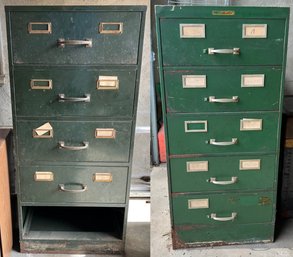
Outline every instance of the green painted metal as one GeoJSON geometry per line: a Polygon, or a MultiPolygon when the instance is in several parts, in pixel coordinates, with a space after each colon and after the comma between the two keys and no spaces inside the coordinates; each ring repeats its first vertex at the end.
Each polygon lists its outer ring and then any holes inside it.
{"type": "Polygon", "coordinates": [[[33,67],[22,67],[15,68],[14,84],[16,99],[16,115],[20,117],[31,116],[39,117],[74,116],[83,117],[81,116],[126,117],[132,118],[134,107],[133,102],[134,102],[136,82],[136,68],[114,68],[107,69],[103,68],[99,69],[95,67],[74,68],[54,67],[47,68],[33,67]],[[102,90],[97,88],[97,82],[100,76],[117,76],[119,81],[118,89],[106,89],[102,90]],[[42,79],[52,80],[52,89],[43,90],[31,88],[31,80],[42,79]],[[59,102],[59,94],[63,94],[67,97],[83,97],[90,94],[90,102],[59,102]]]}
{"type": "Polygon", "coordinates": [[[174,225],[211,224],[219,224],[224,223],[229,224],[238,224],[263,223],[272,222],[274,217],[275,195],[272,191],[271,192],[249,193],[245,194],[240,192],[236,194],[232,193],[203,194],[199,195],[192,194],[180,195],[175,195],[172,197],[173,207],[173,219],[174,225]],[[208,208],[199,208],[189,209],[188,200],[208,199],[208,208]],[[230,218],[233,212],[235,212],[236,216],[234,220],[226,221],[220,221],[212,219],[211,215],[212,213],[216,214],[216,217],[223,218],[230,218]]]}
{"type": "Polygon", "coordinates": [[[99,121],[93,122],[85,122],[55,121],[40,120],[36,121],[20,121],[16,124],[18,143],[18,150],[19,148],[18,157],[21,163],[41,161],[52,161],[89,162],[128,162],[129,160],[132,122],[103,122],[99,121]],[[49,121],[53,129],[53,138],[33,138],[33,130],[39,127],[49,121]],[[116,130],[116,138],[95,138],[95,132],[96,128],[110,128],[116,130]],[[65,142],[65,146],[79,147],[84,145],[83,142],[88,142],[88,148],[81,150],[67,150],[59,147],[59,142],[61,141],[65,142]]]}
{"type": "Polygon", "coordinates": [[[276,173],[278,166],[276,155],[242,155],[239,156],[213,157],[209,156],[205,157],[189,158],[174,158],[170,159],[170,172],[172,192],[196,192],[200,193],[204,192],[227,191],[233,191],[244,190],[248,191],[257,190],[276,190],[276,173]],[[260,161],[260,167],[252,169],[241,169],[240,164],[240,160],[244,160],[260,161]],[[199,163],[200,162],[207,162],[208,170],[203,169],[200,171],[188,171],[188,165],[199,163]],[[213,184],[210,178],[216,178],[216,180],[221,182],[226,181],[232,181],[233,176],[238,179],[235,183],[224,185],[213,184]]]}
{"type": "Polygon", "coordinates": [[[223,7],[213,6],[209,7],[189,6],[155,6],[158,53],[163,115],[165,128],[170,204],[172,227],[173,248],[184,248],[244,243],[271,242],[274,238],[274,229],[279,152],[287,44],[289,8],[236,7],[228,6],[223,7]],[[244,24],[264,24],[267,28],[267,34],[261,38],[243,38],[243,28],[244,24]],[[264,77],[264,85],[243,87],[240,79],[243,74],[249,75],[254,74],[258,75],[258,82],[264,77]],[[240,159],[252,160],[260,159],[260,170],[241,170],[239,164],[240,159]],[[197,38],[180,37],[180,30],[184,24],[198,24],[193,33],[198,34],[197,38]],[[208,168],[206,163],[188,164],[195,170],[187,172],[187,162],[208,161],[208,168]],[[187,86],[183,87],[183,80],[192,75],[201,75],[201,77],[193,77],[187,86]],[[221,53],[209,54],[208,47],[225,51],[221,53]],[[210,220],[213,213],[227,221],[210,220]],[[244,119],[252,119],[257,122],[250,126],[244,119]],[[229,217],[237,210],[237,214],[233,222],[229,217]],[[235,54],[231,54],[232,48],[241,48],[235,54]],[[247,125],[246,130],[241,127],[241,120],[247,125]],[[190,198],[204,200],[189,202],[190,198]],[[221,101],[210,102],[211,97],[221,101]],[[197,209],[187,209],[191,207],[202,206],[197,209]],[[221,182],[215,184],[210,182],[221,182]]]}
{"type": "Polygon", "coordinates": [[[164,19],[160,20],[161,32],[163,62],[164,66],[175,66],[198,65],[204,66],[215,65],[282,65],[284,50],[285,19],[280,20],[270,19],[234,19],[232,22],[231,19],[215,19],[164,19]],[[266,39],[252,39],[242,38],[242,28],[243,24],[267,24],[268,28],[268,34],[266,39]],[[206,38],[180,38],[180,24],[205,24],[206,30],[206,38]],[[220,54],[210,55],[204,52],[209,48],[224,49],[240,48],[240,55],[226,54],[220,54]]]}
{"type": "MultiPolygon", "coordinates": [[[[256,152],[256,153],[275,152],[279,146],[276,140],[274,140],[278,132],[279,113],[275,112],[267,112],[264,113],[220,114],[169,114],[167,117],[168,130],[169,144],[169,151],[170,155],[200,154],[215,153],[213,154],[233,153],[256,152]],[[262,129],[258,130],[253,130],[241,131],[240,124],[242,119],[262,119],[262,129]],[[189,121],[194,121],[203,123],[203,122],[207,121],[207,132],[185,132],[185,123],[189,121]],[[214,139],[218,142],[232,142],[233,137],[238,140],[235,144],[224,146],[212,145],[209,140],[214,139]]],[[[200,130],[201,128],[193,127],[192,123],[187,126],[188,130],[200,130]]]]}
{"type": "Polygon", "coordinates": [[[217,225],[209,226],[205,225],[201,226],[190,226],[185,229],[178,228],[177,227],[173,233],[173,244],[174,248],[190,247],[199,246],[219,246],[227,244],[260,243],[269,242],[273,241],[274,228],[274,224],[270,223],[258,224],[240,224],[238,225],[229,223],[229,225],[217,225]]]}
{"type": "Polygon", "coordinates": [[[197,67],[199,68],[179,69],[169,69],[164,71],[164,79],[166,87],[166,98],[167,112],[222,112],[252,111],[256,110],[263,111],[275,111],[280,109],[280,90],[276,86],[283,76],[281,67],[255,67],[251,68],[235,67],[207,68],[197,67]],[[206,88],[184,88],[182,80],[186,76],[191,76],[194,75],[202,75],[206,76],[206,88]],[[241,75],[252,75],[259,74],[264,76],[264,87],[242,87],[241,75]],[[234,96],[238,96],[238,102],[232,103],[213,103],[208,100],[210,96],[214,96],[219,99],[224,98],[230,99],[234,96]]]}
{"type": "MultiPolygon", "coordinates": [[[[124,251],[134,137],[145,19],[146,6],[6,6],[7,30],[13,114],[16,165],[17,175],[20,245],[20,250],[24,252],[53,253],[61,253],[122,254],[124,251]],[[87,191],[65,196],[56,191],[56,186],[61,180],[70,183],[78,183],[83,180],[89,185],[87,191]],[[119,76],[119,90],[97,90],[97,80],[99,76],[119,76]],[[55,179],[53,183],[46,182],[36,185],[33,179],[33,173],[36,168],[45,168],[49,171],[56,169],[55,179]],[[109,171],[113,171],[113,180],[111,184],[93,183],[92,173],[109,171]],[[50,138],[34,138],[35,134],[33,130],[48,122],[54,127],[50,138]],[[52,89],[32,89],[30,79],[52,80],[52,89]],[[63,218],[70,214],[74,217],[70,221],[73,229],[58,231],[59,215],[63,218]],[[95,138],[95,128],[115,129],[114,138],[95,138]],[[59,102],[60,93],[69,98],[84,98],[86,94],[90,94],[90,102],[59,102]],[[74,150],[60,149],[60,141],[64,141],[64,145],[74,150]],[[31,33],[30,25],[36,30],[44,30],[39,33],[31,33]],[[75,149],[84,146],[84,142],[88,142],[88,148],[81,150],[75,149]],[[107,31],[101,32],[101,25],[107,31]],[[39,211],[43,206],[47,211],[39,211]],[[93,222],[88,217],[96,217],[93,222]],[[57,206],[67,207],[62,210],[57,206]],[[74,215],[80,212],[84,215],[74,215]]],[[[80,185],[65,184],[65,188],[77,190],[84,187],[80,185]]],[[[48,81],[38,81],[36,86],[48,86],[48,81]]]]}
{"type": "Polygon", "coordinates": [[[29,166],[29,167],[20,167],[20,173],[21,203],[52,203],[59,204],[64,202],[69,203],[126,203],[126,191],[128,172],[128,167],[94,167],[54,166],[29,166]],[[52,181],[37,181],[34,177],[36,171],[43,172],[52,172],[54,177],[52,181]],[[110,173],[112,177],[112,181],[108,182],[96,182],[93,180],[95,173],[110,173]],[[65,189],[76,190],[81,190],[85,186],[88,188],[83,192],[65,192],[60,189],[60,184],[65,184],[65,189]]]}
{"type": "Polygon", "coordinates": [[[22,11],[11,11],[10,16],[12,55],[12,60],[15,65],[31,64],[72,65],[76,64],[83,65],[92,65],[105,64],[112,65],[131,64],[135,65],[138,64],[138,51],[140,36],[142,14],[140,12],[118,11],[113,12],[109,11],[100,11],[96,8],[89,11],[76,11],[72,10],[64,11],[61,9],[53,11],[39,11],[37,12],[28,10],[22,11]],[[50,22],[52,25],[52,33],[48,34],[28,34],[28,24],[31,22],[50,22]],[[99,32],[99,24],[104,22],[110,22],[123,23],[123,32],[116,34],[103,34],[99,32]],[[92,47],[76,46],[66,46],[63,48],[58,47],[57,42],[59,38],[67,40],[79,40],[92,39],[92,47]]]}

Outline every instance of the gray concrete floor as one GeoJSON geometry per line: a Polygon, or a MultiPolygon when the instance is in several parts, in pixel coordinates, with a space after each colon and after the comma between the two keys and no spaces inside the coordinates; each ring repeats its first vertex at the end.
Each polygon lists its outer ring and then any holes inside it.
{"type": "Polygon", "coordinates": [[[235,246],[231,246],[203,248],[196,248],[184,250],[172,250],[170,217],[169,208],[168,196],[167,173],[166,166],[161,166],[153,169],[151,179],[151,257],[229,257],[289,257],[293,257],[293,220],[287,220],[285,224],[280,229],[280,231],[274,243],[266,244],[251,244],[235,246]]]}

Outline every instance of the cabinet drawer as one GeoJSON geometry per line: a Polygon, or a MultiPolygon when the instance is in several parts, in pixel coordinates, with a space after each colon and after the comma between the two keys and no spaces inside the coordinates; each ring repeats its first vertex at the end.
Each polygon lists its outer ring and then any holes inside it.
{"type": "Polygon", "coordinates": [[[165,70],[164,75],[167,108],[168,112],[206,112],[239,111],[256,111],[280,110],[280,88],[282,77],[282,69],[278,68],[243,68],[241,69],[230,67],[229,68],[205,69],[175,70],[165,70]]]}
{"type": "Polygon", "coordinates": [[[284,50],[285,19],[237,19],[225,18],[219,19],[215,18],[207,19],[160,19],[161,40],[163,60],[163,65],[167,66],[194,65],[282,65],[284,50]],[[213,55],[211,50],[209,55],[209,48],[220,52],[231,52],[231,54],[227,53],[214,53],[213,55]],[[239,48],[239,53],[235,50],[239,48]],[[234,48],[234,54],[232,53],[234,48]]]}
{"type": "Polygon", "coordinates": [[[67,161],[74,162],[91,161],[114,162],[129,162],[130,141],[132,126],[132,121],[114,122],[115,121],[95,122],[51,121],[43,120],[41,121],[20,121],[16,123],[19,159],[23,162],[40,161],[67,161]]]}
{"type": "Polygon", "coordinates": [[[222,114],[177,114],[167,115],[168,129],[169,151],[171,156],[178,157],[177,155],[188,154],[217,153],[265,152],[275,152],[277,148],[278,143],[276,139],[278,134],[279,113],[264,113],[222,114]]]}
{"type": "Polygon", "coordinates": [[[220,246],[225,245],[230,243],[234,244],[247,243],[258,243],[273,242],[274,228],[274,223],[252,224],[233,224],[229,223],[229,225],[224,224],[220,225],[200,226],[197,225],[193,226],[176,226],[175,230],[173,234],[173,246],[175,249],[178,248],[197,246],[201,247],[204,246],[220,246]]]}
{"type": "Polygon", "coordinates": [[[72,9],[55,10],[35,8],[33,11],[31,7],[26,8],[22,7],[19,11],[10,11],[9,16],[12,51],[12,63],[17,64],[80,64],[84,65],[89,64],[137,64],[138,60],[138,50],[141,25],[142,13],[138,11],[111,11],[99,10],[94,7],[92,11],[86,10],[71,11],[72,9]]]}
{"type": "Polygon", "coordinates": [[[277,157],[274,155],[260,155],[246,156],[234,156],[190,158],[178,158],[170,159],[170,173],[172,185],[172,192],[195,192],[227,190],[273,190],[276,186],[276,171],[278,168],[277,157]]]}
{"type": "Polygon", "coordinates": [[[197,195],[193,194],[185,195],[177,195],[172,197],[174,222],[175,225],[191,224],[224,224],[222,223],[231,224],[238,224],[259,223],[272,222],[274,217],[275,199],[275,192],[263,192],[259,193],[222,193],[205,195],[197,195]]]}
{"type": "Polygon", "coordinates": [[[20,167],[20,180],[21,202],[40,202],[65,204],[74,203],[125,203],[126,189],[128,172],[128,168],[124,167],[98,167],[64,166],[32,166],[28,167],[20,167]]]}
{"type": "Polygon", "coordinates": [[[15,93],[16,111],[16,115],[21,116],[51,117],[60,116],[124,116],[132,117],[136,77],[136,70],[132,69],[125,70],[115,69],[80,68],[60,68],[16,67],[15,72],[14,87],[15,93]]]}

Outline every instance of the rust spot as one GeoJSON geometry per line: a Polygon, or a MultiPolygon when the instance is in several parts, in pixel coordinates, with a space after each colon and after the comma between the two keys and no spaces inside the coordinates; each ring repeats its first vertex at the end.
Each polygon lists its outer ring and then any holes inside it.
{"type": "Polygon", "coordinates": [[[271,199],[268,197],[260,197],[259,202],[260,205],[271,205],[272,203],[271,199]]]}
{"type": "Polygon", "coordinates": [[[172,228],[171,234],[172,234],[173,249],[187,248],[188,246],[180,239],[179,238],[177,232],[172,228]]]}

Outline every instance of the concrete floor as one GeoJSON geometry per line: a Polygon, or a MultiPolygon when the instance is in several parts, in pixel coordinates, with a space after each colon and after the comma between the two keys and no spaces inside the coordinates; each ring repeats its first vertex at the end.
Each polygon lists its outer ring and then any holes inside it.
{"type": "Polygon", "coordinates": [[[168,197],[167,174],[166,166],[162,166],[153,168],[151,180],[151,257],[221,257],[267,257],[293,257],[293,220],[287,220],[279,227],[279,231],[275,242],[268,244],[251,244],[235,246],[231,246],[189,249],[185,250],[172,250],[170,217],[168,197]]]}

